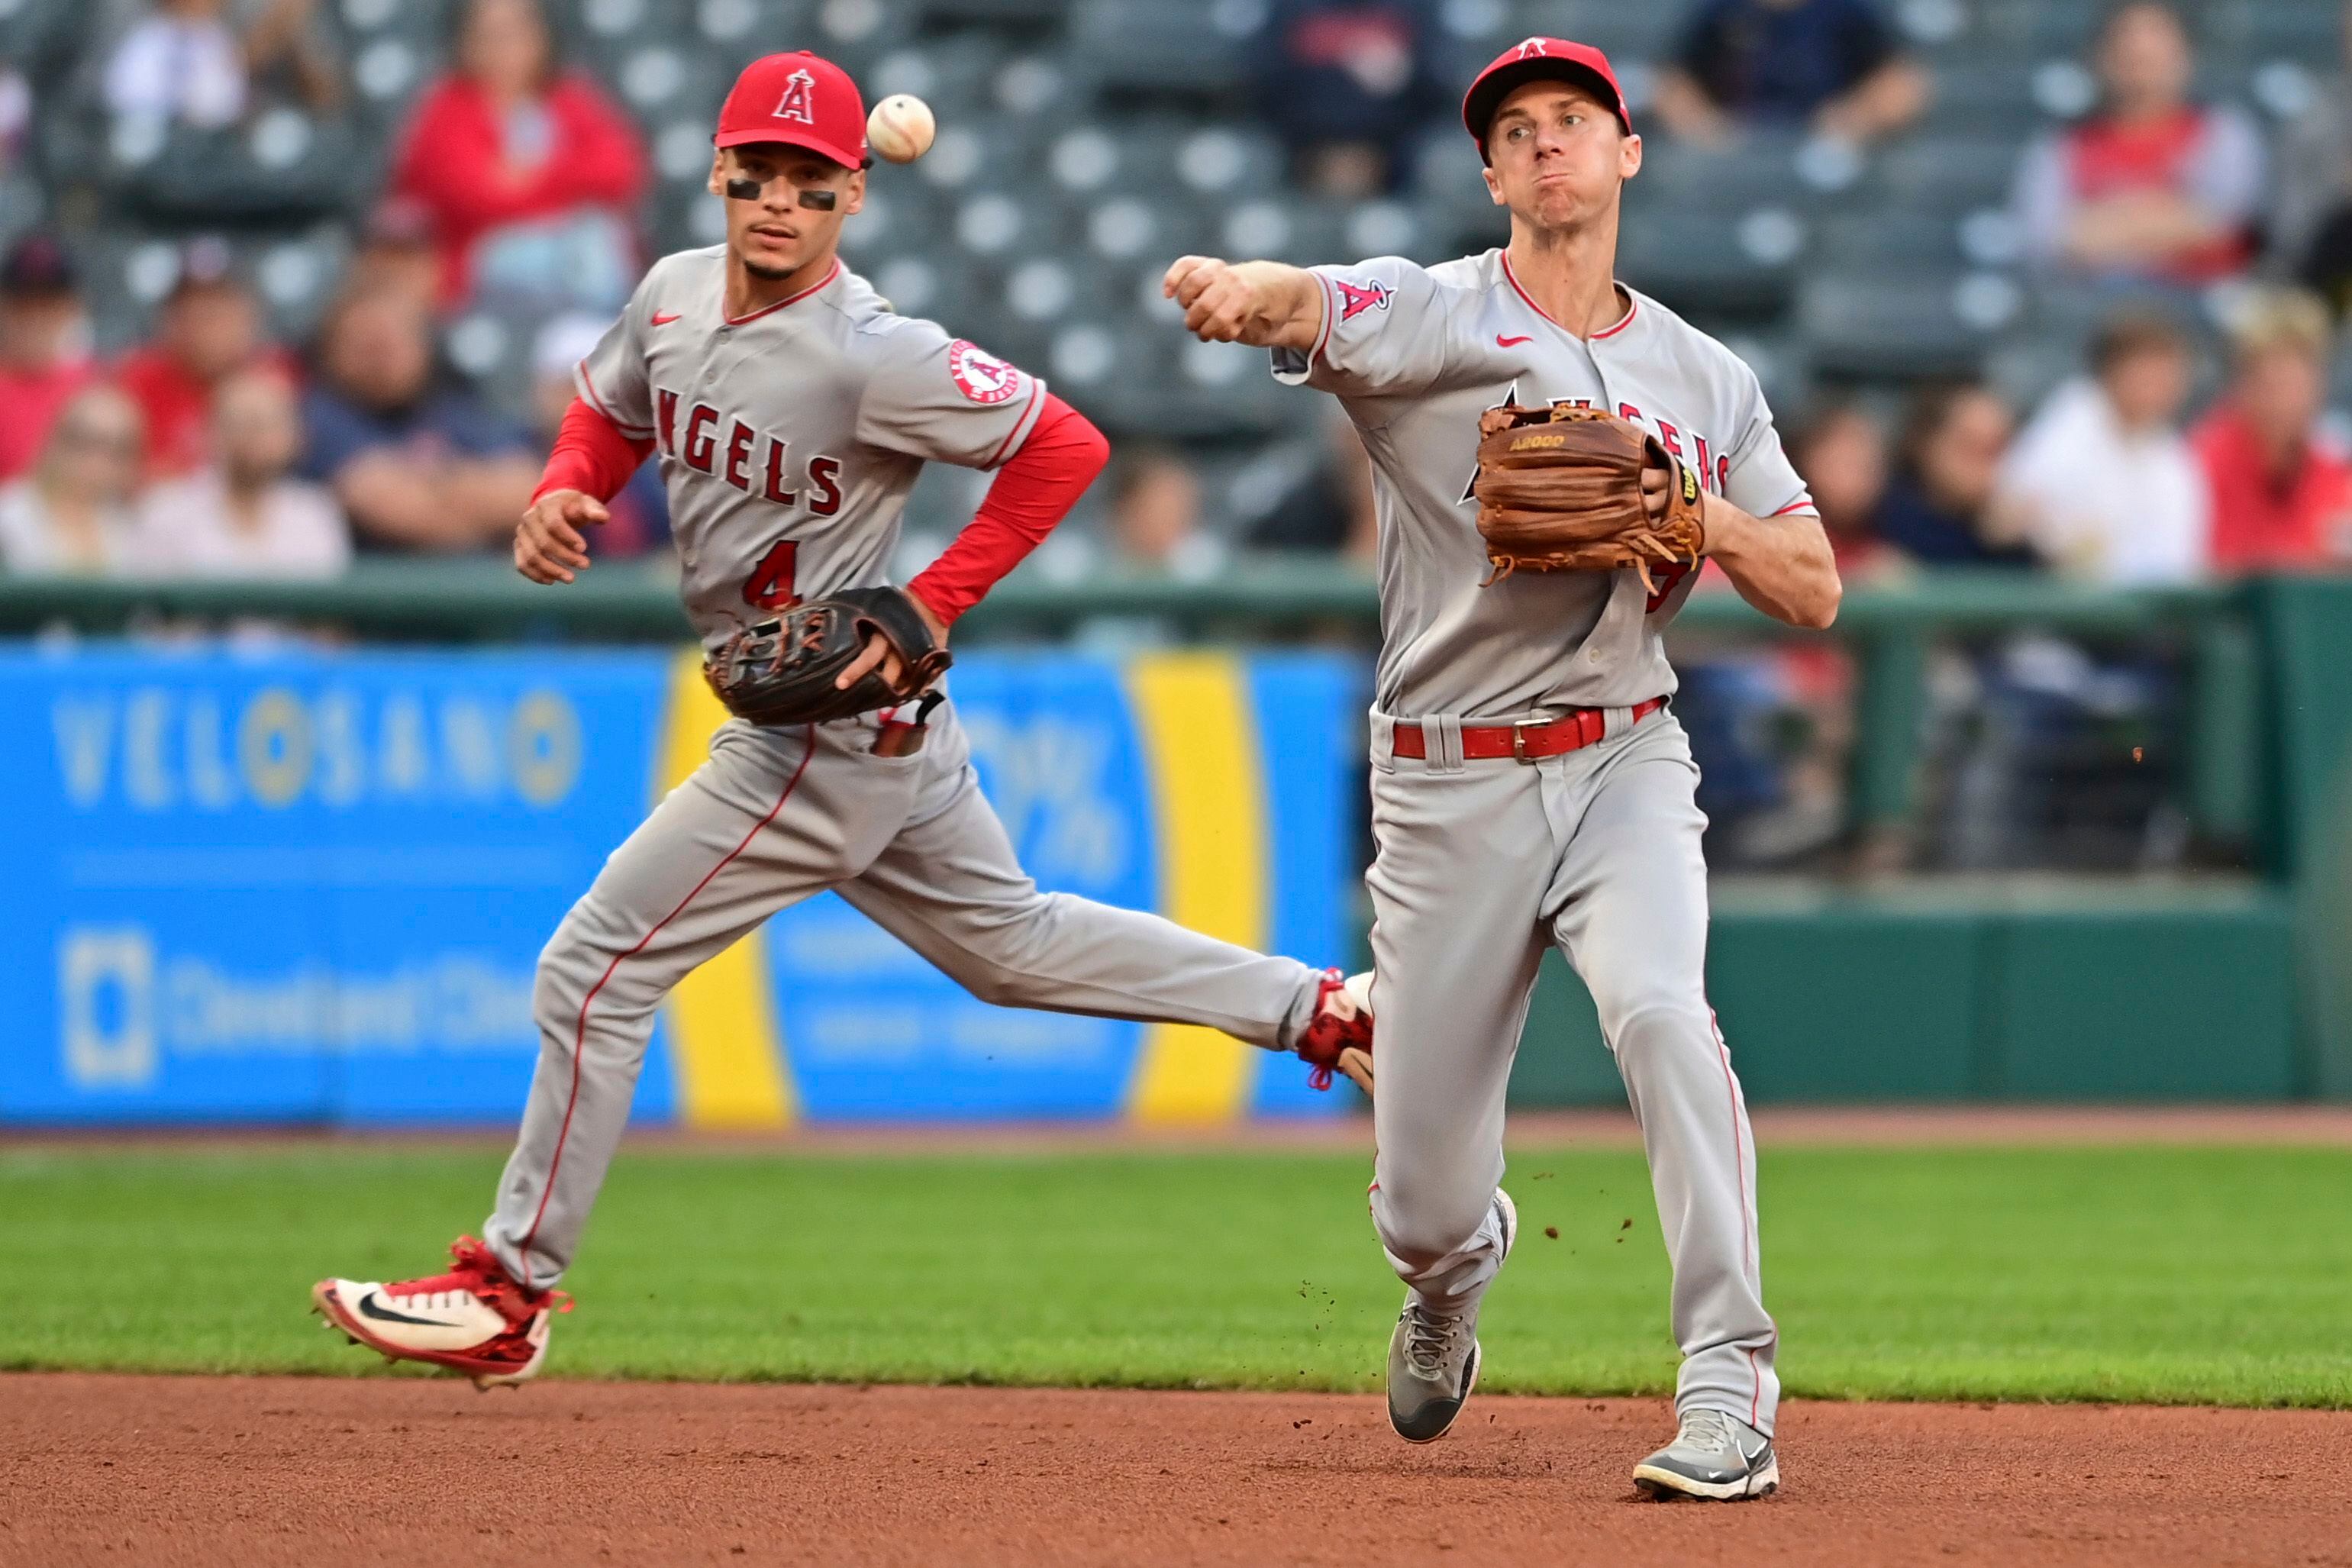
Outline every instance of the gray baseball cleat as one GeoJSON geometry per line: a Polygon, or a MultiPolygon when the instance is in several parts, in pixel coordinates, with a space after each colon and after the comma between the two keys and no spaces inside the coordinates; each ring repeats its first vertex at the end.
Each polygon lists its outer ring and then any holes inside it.
{"type": "Polygon", "coordinates": [[[1761,1497],[1776,1490],[1780,1483],[1777,1458],[1771,1439],[1754,1427],[1723,1412],[1696,1408],[1683,1416],[1675,1440],[1637,1465],[1634,1473],[1636,1489],[1653,1500],[1665,1500],[1679,1497],[1731,1500],[1761,1497]]]}
{"type": "MultiPolygon", "coordinates": [[[[1454,1312],[1435,1312],[1423,1305],[1418,1292],[1409,1291],[1390,1346],[1387,1373],[1388,1411],[1393,1429],[1409,1442],[1428,1443],[1444,1436],[1475,1387],[1481,1357],[1475,1332],[1477,1303],[1454,1312]]],[[[1493,1204],[1502,1234],[1502,1256],[1507,1260],[1516,1237],[1518,1217],[1509,1194],[1497,1188],[1493,1204]]]]}

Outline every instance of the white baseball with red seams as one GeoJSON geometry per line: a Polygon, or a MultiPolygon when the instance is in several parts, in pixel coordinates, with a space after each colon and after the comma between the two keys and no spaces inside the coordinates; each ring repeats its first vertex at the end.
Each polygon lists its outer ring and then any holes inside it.
{"type": "Polygon", "coordinates": [[[903,164],[914,162],[929,150],[937,134],[934,113],[922,100],[904,93],[891,95],[877,103],[867,121],[867,141],[873,153],[889,163],[903,164]]]}
{"type": "Polygon", "coordinates": [[[1276,376],[1336,394],[1357,427],[1375,471],[1383,637],[1372,712],[1373,1001],[1381,1024],[1373,1218],[1389,1258],[1406,1283],[1444,1308],[1475,1302],[1496,1276],[1502,1249],[1491,1203],[1503,1173],[1504,1096],[1542,951],[1557,944],[1587,984],[1641,1124],[1675,1279],[1670,1321],[1685,1354],[1677,1405],[1728,1412],[1768,1434],[1774,1425],[1776,1329],[1760,1299],[1752,1142],[1738,1082],[1705,995],[1706,883],[1691,752],[1679,724],[1654,702],[1675,689],[1660,634],[1691,591],[1692,574],[1671,573],[1649,593],[1635,573],[1518,573],[1491,584],[1471,493],[1481,411],[1507,403],[1572,402],[1610,410],[1654,433],[1721,495],[1758,516],[1811,507],[1782,450],[1754,374],[1727,349],[1649,298],[1626,289],[1622,319],[1583,338],[1545,317],[1496,250],[1425,268],[1395,257],[1318,269],[1324,328],[1311,353],[1275,351],[1276,376]],[[1577,708],[1603,710],[1595,742],[1538,761],[1465,755],[1463,730],[1554,718],[1577,708]]]}

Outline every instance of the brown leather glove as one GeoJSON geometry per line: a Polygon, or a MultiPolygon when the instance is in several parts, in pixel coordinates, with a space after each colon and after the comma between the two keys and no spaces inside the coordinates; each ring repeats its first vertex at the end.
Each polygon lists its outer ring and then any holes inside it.
{"type": "Polygon", "coordinates": [[[950,652],[939,647],[909,597],[893,586],[849,590],[786,610],[778,619],[742,628],[706,658],[705,676],[714,692],[732,712],[756,724],[774,726],[828,721],[892,706],[927,692],[951,663],[950,652]],[[888,639],[908,672],[904,685],[894,688],[875,669],[845,691],[833,683],[862,651],[871,633],[888,639]]]}
{"type": "Polygon", "coordinates": [[[1488,584],[1519,571],[1635,569],[1648,591],[1656,591],[1648,569],[1654,564],[1695,564],[1705,550],[1699,476],[1639,427],[1605,412],[1567,405],[1529,407],[1514,405],[1486,411],[1480,419],[1477,525],[1494,569],[1488,584]],[[1663,468],[1671,476],[1667,510],[1662,517],[1652,520],[1643,502],[1640,478],[1645,466],[1663,468]]]}

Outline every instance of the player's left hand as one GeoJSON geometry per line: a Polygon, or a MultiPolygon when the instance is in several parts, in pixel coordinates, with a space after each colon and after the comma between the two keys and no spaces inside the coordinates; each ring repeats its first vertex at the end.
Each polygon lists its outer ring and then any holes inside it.
{"type": "MultiPolygon", "coordinates": [[[[877,632],[868,635],[861,654],[836,678],[835,688],[845,691],[869,674],[878,669],[885,683],[910,698],[918,693],[905,690],[907,676],[904,661],[888,639],[877,632]]],[[[948,630],[945,622],[919,596],[912,594],[906,595],[930,631],[937,645],[943,648],[948,645],[948,630]]]]}

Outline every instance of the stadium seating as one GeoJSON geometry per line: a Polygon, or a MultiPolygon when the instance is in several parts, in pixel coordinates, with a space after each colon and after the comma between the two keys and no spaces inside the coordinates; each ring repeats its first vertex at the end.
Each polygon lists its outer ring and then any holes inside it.
{"type": "MultiPolygon", "coordinates": [[[[902,304],[1035,364],[1114,429],[1288,450],[1311,430],[1316,405],[1271,387],[1252,356],[1191,344],[1155,299],[1160,268],[1182,250],[1212,249],[1312,261],[1394,251],[1430,260],[1496,242],[1506,230],[1478,182],[1475,154],[1440,116],[1393,199],[1349,208],[1311,199],[1286,184],[1285,150],[1250,117],[1252,51],[1267,8],[1254,0],[557,0],[552,8],[568,58],[603,79],[644,125],[658,172],[644,221],[655,250],[710,242],[719,214],[703,194],[709,119],[734,69],[759,52],[805,44],[856,69],[872,96],[903,89],[930,100],[943,127],[939,147],[917,167],[876,171],[874,209],[851,233],[850,258],[902,304]]],[[[2026,386],[2063,373],[2085,315],[2023,269],[2005,209],[2019,153],[2032,134],[2087,101],[2080,54],[2102,10],[2095,0],[1887,0],[1885,7],[1936,76],[1937,104],[1914,134],[1869,156],[1790,136],[1757,136],[1728,153],[1698,153],[1655,135],[1629,203],[1622,269],[1630,280],[1772,358],[1775,391],[1797,397],[1814,378],[1877,384],[1990,365],[2026,386]]],[[[255,273],[281,332],[299,338],[332,289],[348,225],[373,195],[392,134],[444,54],[452,0],[331,0],[321,7],[352,80],[349,112],[330,121],[275,110],[232,134],[164,137],[105,123],[94,106],[94,72],[123,7],[73,0],[0,0],[0,51],[39,85],[40,119],[29,167],[0,177],[0,238],[61,219],[84,259],[102,344],[135,342],[163,284],[158,245],[190,230],[223,233],[255,273]]],[[[2276,122],[2341,58],[2336,0],[2213,0],[2195,11],[2206,88],[2276,122]]],[[[1569,32],[1612,49],[1640,111],[1685,7],[1608,0],[1445,0],[1435,7],[1452,78],[1528,32],[1569,32]]],[[[492,332],[473,316],[466,363],[498,390],[517,389],[531,322],[492,332]]]]}

